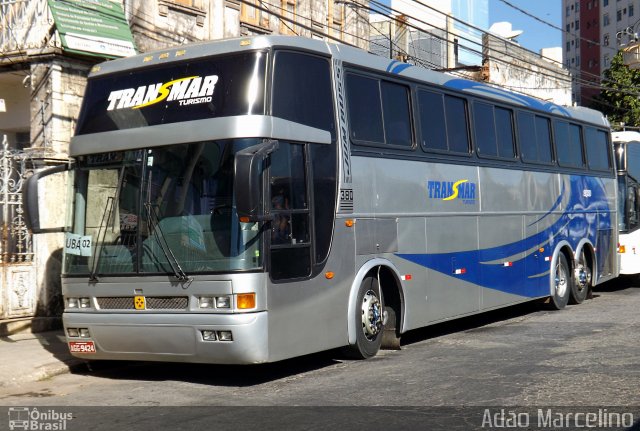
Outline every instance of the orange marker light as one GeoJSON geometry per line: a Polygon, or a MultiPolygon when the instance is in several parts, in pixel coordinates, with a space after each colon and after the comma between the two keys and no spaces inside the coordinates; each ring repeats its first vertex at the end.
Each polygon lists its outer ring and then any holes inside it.
{"type": "Polygon", "coordinates": [[[243,223],[247,223],[251,221],[250,220],[249,217],[245,216],[241,216],[240,218],[239,216],[239,221],[243,223]]]}
{"type": "Polygon", "coordinates": [[[236,298],[237,302],[237,309],[251,309],[256,307],[256,302],[255,293],[247,293],[243,294],[238,294],[236,298]]]}
{"type": "Polygon", "coordinates": [[[329,271],[325,273],[325,278],[331,280],[329,279],[333,279],[335,275],[334,272],[329,271]]]}
{"type": "Polygon", "coordinates": [[[347,219],[346,221],[345,219],[345,226],[350,228],[354,226],[355,224],[355,220],[351,219],[347,219]]]}

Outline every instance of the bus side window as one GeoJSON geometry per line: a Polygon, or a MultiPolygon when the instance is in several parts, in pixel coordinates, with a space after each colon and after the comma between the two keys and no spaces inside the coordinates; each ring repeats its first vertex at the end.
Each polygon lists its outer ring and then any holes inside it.
{"type": "Polygon", "coordinates": [[[639,220],[638,219],[638,185],[634,185],[627,188],[627,199],[628,203],[627,207],[627,211],[629,230],[633,230],[638,227],[639,220]]]}
{"type": "Polygon", "coordinates": [[[611,167],[610,154],[607,134],[605,131],[596,129],[591,127],[585,127],[585,140],[588,164],[590,169],[599,170],[609,170],[611,167]]]}

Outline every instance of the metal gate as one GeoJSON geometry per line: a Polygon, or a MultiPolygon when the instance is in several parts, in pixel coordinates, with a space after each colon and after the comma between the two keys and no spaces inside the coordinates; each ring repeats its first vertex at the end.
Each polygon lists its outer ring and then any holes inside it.
{"type": "Polygon", "coordinates": [[[5,134],[2,141],[2,147],[0,151],[0,219],[2,223],[0,246],[0,319],[35,315],[36,277],[32,237],[25,224],[24,210],[22,203],[22,185],[31,167],[30,159],[24,153],[9,149],[8,141],[5,134]]]}

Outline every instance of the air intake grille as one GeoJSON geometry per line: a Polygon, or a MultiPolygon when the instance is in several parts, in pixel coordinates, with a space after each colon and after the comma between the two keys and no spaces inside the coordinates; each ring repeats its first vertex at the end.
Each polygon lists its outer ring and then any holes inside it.
{"type": "MultiPolygon", "coordinates": [[[[145,297],[146,309],[161,310],[182,310],[188,308],[188,297],[145,297]]],[[[134,301],[134,297],[97,297],[97,302],[100,309],[105,310],[135,310],[134,301]]]]}

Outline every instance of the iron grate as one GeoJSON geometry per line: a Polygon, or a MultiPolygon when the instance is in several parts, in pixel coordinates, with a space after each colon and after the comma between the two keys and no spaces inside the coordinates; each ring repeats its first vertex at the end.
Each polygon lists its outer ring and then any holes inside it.
{"type": "MultiPolygon", "coordinates": [[[[145,297],[146,309],[161,310],[178,310],[187,309],[189,301],[188,297],[182,296],[177,297],[145,297]]],[[[96,298],[99,309],[106,310],[135,310],[134,299],[133,297],[98,297],[96,298]]]]}

